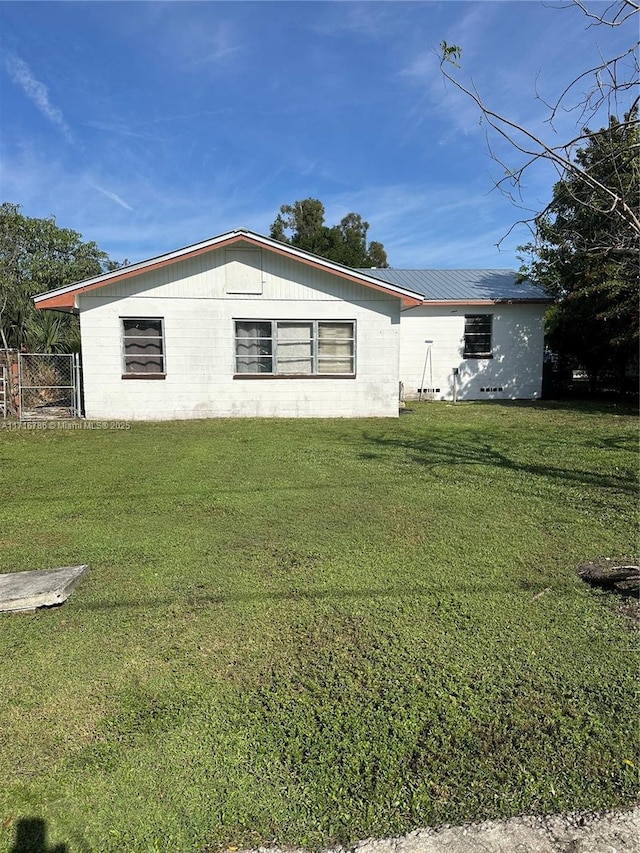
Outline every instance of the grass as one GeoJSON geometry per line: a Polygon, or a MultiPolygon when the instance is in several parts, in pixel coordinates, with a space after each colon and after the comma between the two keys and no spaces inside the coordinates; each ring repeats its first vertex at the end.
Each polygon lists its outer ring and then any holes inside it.
{"type": "MultiPolygon", "coordinates": [[[[2,686],[0,693],[0,852],[12,849],[21,819],[42,819],[51,845],[65,844],[65,853],[124,851],[205,851],[259,844],[319,846],[405,832],[417,826],[531,813],[626,806],[638,795],[637,654],[629,626],[574,574],[577,564],[599,556],[632,556],[637,550],[637,421],[633,412],[611,406],[532,404],[417,404],[397,421],[210,421],[131,425],[130,430],[8,430],[0,433],[1,492],[0,573],[88,562],[91,570],[63,608],[1,618],[2,686]]],[[[24,839],[21,851],[37,848],[24,839]]]]}

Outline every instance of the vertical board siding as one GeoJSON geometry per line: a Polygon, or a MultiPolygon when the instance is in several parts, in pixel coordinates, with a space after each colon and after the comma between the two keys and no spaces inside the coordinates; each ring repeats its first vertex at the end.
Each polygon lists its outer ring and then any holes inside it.
{"type": "MultiPolygon", "coordinates": [[[[236,299],[252,298],[256,293],[227,293],[226,259],[228,250],[219,249],[140,274],[130,279],[124,279],[104,286],[99,291],[103,297],[124,299],[135,295],[145,297],[225,299],[232,295],[236,299]]],[[[262,250],[262,296],[266,299],[287,300],[386,302],[392,305],[398,302],[396,297],[342,278],[294,259],[262,250]]],[[[251,250],[251,255],[256,255],[261,250],[251,250]]],[[[251,265],[258,264],[257,260],[252,260],[251,265]]],[[[235,256],[240,257],[240,249],[235,256]]]]}
{"type": "Polygon", "coordinates": [[[263,252],[259,249],[233,249],[224,249],[225,255],[225,294],[263,294],[263,279],[262,262],[263,252]]]}

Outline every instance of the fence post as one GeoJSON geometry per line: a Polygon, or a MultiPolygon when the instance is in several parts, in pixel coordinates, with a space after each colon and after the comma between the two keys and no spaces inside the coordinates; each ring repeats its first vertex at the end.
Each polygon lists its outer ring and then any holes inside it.
{"type": "Polygon", "coordinates": [[[12,393],[15,413],[18,418],[21,418],[20,399],[19,368],[19,355],[16,359],[11,361],[11,377],[12,393]]]}
{"type": "Polygon", "coordinates": [[[82,417],[81,379],[80,357],[79,353],[75,353],[73,357],[74,383],[75,387],[75,417],[82,417]]]}
{"type": "Polygon", "coordinates": [[[0,364],[0,406],[2,410],[2,418],[6,419],[7,415],[8,401],[8,395],[9,391],[8,386],[8,375],[6,366],[4,364],[0,364]]]}

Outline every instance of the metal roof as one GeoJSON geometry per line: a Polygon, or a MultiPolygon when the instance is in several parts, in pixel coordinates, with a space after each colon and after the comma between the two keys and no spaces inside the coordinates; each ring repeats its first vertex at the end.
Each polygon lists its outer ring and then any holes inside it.
{"type": "Polygon", "coordinates": [[[509,301],[551,301],[542,289],[528,281],[517,283],[515,271],[500,269],[485,269],[481,270],[465,269],[460,270],[448,269],[439,270],[421,269],[380,269],[361,270],[381,280],[422,294],[426,301],[442,302],[455,301],[490,301],[494,302],[509,301]]]}

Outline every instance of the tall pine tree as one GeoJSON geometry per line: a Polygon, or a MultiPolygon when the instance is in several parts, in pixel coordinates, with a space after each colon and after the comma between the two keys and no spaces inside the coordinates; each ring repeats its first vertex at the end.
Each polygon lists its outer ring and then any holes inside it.
{"type": "Polygon", "coordinates": [[[298,248],[354,268],[388,267],[387,256],[382,244],[374,240],[367,245],[367,234],[370,224],[363,220],[360,214],[348,213],[337,226],[329,227],[324,222],[325,210],[323,204],[317,199],[309,198],[297,201],[292,205],[283,205],[270,230],[270,236],[282,242],[286,242],[298,248]]]}

